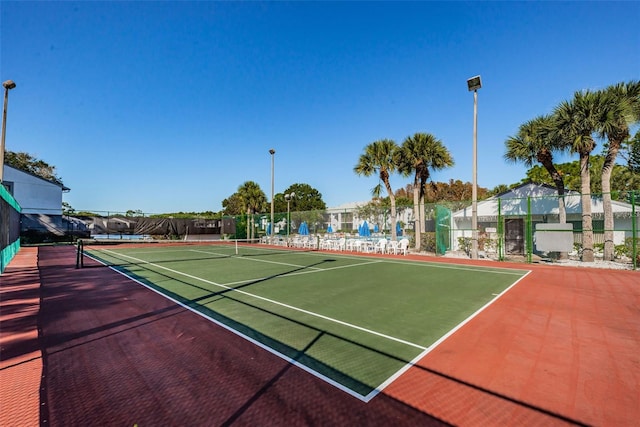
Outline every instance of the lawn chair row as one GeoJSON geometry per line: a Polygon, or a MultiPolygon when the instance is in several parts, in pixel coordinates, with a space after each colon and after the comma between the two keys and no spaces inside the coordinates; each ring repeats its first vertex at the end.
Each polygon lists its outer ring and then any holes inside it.
{"type": "Polygon", "coordinates": [[[367,253],[394,254],[401,254],[406,255],[408,252],[409,240],[404,238],[399,241],[391,241],[384,238],[375,239],[365,238],[330,238],[324,237],[319,240],[319,250],[344,251],[367,253]]]}

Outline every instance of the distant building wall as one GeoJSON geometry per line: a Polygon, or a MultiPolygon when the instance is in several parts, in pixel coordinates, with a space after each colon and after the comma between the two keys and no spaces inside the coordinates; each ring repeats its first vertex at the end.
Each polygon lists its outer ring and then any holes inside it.
{"type": "Polygon", "coordinates": [[[31,214],[62,215],[62,194],[64,190],[69,190],[64,187],[36,176],[12,167],[5,165],[4,172],[4,184],[8,188],[9,192],[21,206],[23,214],[31,214]]]}

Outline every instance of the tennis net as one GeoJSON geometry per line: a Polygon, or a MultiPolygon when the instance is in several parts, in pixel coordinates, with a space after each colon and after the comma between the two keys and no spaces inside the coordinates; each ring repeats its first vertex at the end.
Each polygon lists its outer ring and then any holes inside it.
{"type": "Polygon", "coordinates": [[[180,260],[193,260],[202,259],[205,253],[207,258],[239,256],[246,256],[305,251],[314,251],[318,249],[317,239],[313,238],[303,240],[272,238],[267,236],[259,239],[224,239],[208,240],[204,239],[174,240],[132,239],[81,239],[77,240],[76,263],[76,268],[84,268],[85,257],[91,258],[105,265],[113,266],[130,264],[135,261],[127,252],[145,253],[154,262],[168,262],[180,260]]]}

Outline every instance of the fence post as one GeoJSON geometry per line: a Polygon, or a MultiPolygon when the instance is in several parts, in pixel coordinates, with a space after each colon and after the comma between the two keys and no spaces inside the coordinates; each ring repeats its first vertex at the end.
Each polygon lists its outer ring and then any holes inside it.
{"type": "Polygon", "coordinates": [[[527,198],[527,206],[526,229],[526,242],[527,260],[528,264],[532,262],[532,256],[533,244],[532,239],[533,235],[532,230],[531,205],[531,198],[529,195],[527,198]]]}
{"type": "Polygon", "coordinates": [[[498,248],[498,261],[504,261],[504,224],[501,212],[501,198],[498,198],[498,211],[497,226],[498,240],[497,244],[498,248]]]}
{"type": "Polygon", "coordinates": [[[632,216],[632,251],[633,269],[636,270],[638,266],[637,259],[638,255],[637,248],[637,222],[635,206],[635,191],[631,192],[632,216]]]}

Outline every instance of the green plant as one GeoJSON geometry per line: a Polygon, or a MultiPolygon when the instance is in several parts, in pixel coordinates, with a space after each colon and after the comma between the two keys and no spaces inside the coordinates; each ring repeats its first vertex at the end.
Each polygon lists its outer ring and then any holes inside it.
{"type": "Polygon", "coordinates": [[[470,255],[471,251],[471,243],[472,239],[469,237],[459,237],[458,240],[458,245],[459,249],[464,251],[467,255],[470,255]]]}
{"type": "Polygon", "coordinates": [[[614,254],[615,258],[620,258],[627,255],[628,250],[626,245],[625,244],[621,244],[619,245],[615,245],[614,248],[614,254]]]}
{"type": "Polygon", "coordinates": [[[435,232],[426,232],[421,234],[421,247],[424,251],[429,252],[436,252],[436,241],[435,232]]]}

